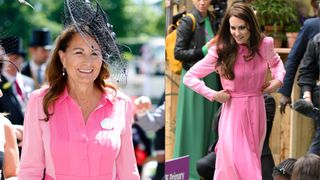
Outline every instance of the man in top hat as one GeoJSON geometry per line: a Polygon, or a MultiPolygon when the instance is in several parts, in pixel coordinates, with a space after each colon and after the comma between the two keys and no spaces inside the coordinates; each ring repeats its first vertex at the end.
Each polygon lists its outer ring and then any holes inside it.
{"type": "Polygon", "coordinates": [[[6,56],[1,56],[12,62],[13,64],[9,63],[5,63],[1,64],[1,81],[0,86],[4,96],[0,98],[0,112],[3,113],[3,112],[8,113],[8,119],[15,125],[23,125],[24,115],[24,110],[27,103],[28,97],[34,89],[34,83],[31,78],[21,74],[19,71],[20,70],[26,54],[22,47],[22,39],[17,37],[12,36],[6,38],[0,39],[0,44],[2,52],[6,56]]]}
{"type": "Polygon", "coordinates": [[[36,89],[38,89],[45,81],[45,75],[46,63],[49,56],[49,52],[51,48],[51,35],[49,30],[47,29],[37,29],[32,32],[32,35],[31,40],[29,46],[29,51],[31,60],[26,63],[23,67],[22,70],[22,74],[23,74],[30,77],[34,79],[36,89]]]}

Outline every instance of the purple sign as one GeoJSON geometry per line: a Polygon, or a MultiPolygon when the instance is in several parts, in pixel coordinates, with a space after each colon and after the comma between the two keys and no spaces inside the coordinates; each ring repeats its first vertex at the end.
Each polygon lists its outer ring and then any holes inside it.
{"type": "Polygon", "coordinates": [[[165,180],[189,180],[189,156],[185,156],[170,160],[169,160],[165,162],[165,180]]]}

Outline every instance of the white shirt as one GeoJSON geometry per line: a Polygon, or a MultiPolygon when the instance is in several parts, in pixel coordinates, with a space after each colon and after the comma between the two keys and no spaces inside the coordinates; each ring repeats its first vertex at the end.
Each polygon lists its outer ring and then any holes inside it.
{"type": "Polygon", "coordinates": [[[42,82],[44,81],[45,77],[46,63],[45,63],[41,65],[40,66],[36,64],[32,59],[30,62],[30,66],[32,75],[35,79],[36,81],[38,78],[38,70],[40,67],[41,71],[42,82]]]}
{"type": "Polygon", "coordinates": [[[17,73],[16,76],[13,76],[9,74],[5,71],[3,71],[2,74],[12,86],[13,93],[14,93],[17,99],[21,106],[22,110],[22,112],[24,112],[26,104],[25,100],[27,97],[27,96],[24,85],[23,81],[21,75],[22,77],[21,73],[17,73]],[[18,95],[16,87],[14,84],[14,83],[16,80],[22,92],[23,99],[20,95],[18,95]]]}

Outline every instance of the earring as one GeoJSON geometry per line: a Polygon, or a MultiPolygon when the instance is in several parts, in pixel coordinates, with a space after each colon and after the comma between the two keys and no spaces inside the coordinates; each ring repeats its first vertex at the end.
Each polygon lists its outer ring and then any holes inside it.
{"type": "Polygon", "coordinates": [[[65,76],[66,72],[66,70],[63,66],[62,71],[62,76],[65,76]]]}

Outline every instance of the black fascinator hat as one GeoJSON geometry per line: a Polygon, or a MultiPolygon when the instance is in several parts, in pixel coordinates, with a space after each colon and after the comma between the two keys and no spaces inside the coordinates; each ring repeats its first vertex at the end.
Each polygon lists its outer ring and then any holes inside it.
{"type": "MultiPolygon", "coordinates": [[[[127,72],[127,61],[123,59],[119,46],[116,40],[116,35],[113,31],[112,27],[113,28],[107,15],[103,10],[101,6],[98,1],[91,2],[88,0],[64,0],[64,27],[66,28],[73,25],[75,26],[82,37],[83,37],[87,34],[95,39],[100,46],[103,60],[108,65],[110,72],[110,80],[114,82],[126,82],[127,72]]],[[[92,47],[89,42],[85,40],[89,47],[92,47]]]]}

